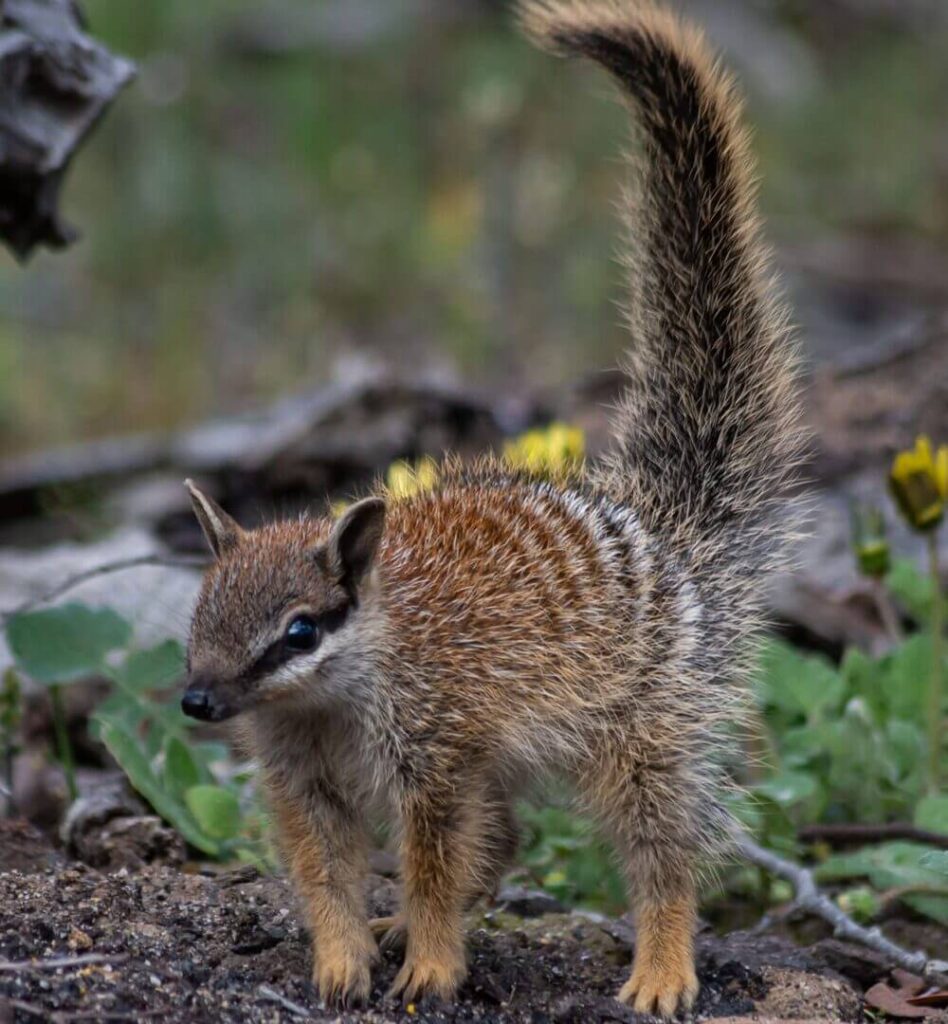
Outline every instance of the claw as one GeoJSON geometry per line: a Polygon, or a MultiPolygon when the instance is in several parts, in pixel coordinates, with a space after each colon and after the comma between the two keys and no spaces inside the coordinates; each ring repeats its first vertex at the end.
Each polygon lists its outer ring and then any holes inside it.
{"type": "Polygon", "coordinates": [[[409,956],[398,973],[386,997],[391,1000],[400,1000],[404,1004],[418,1001],[426,997],[433,997],[446,1001],[452,1001],[465,972],[463,958],[450,958],[441,959],[409,956]]]}
{"type": "Polygon", "coordinates": [[[688,1010],[693,1004],[700,986],[691,964],[669,964],[660,968],[651,966],[645,967],[636,966],[631,977],[618,994],[619,1001],[631,1006],[638,1013],[659,1015],[666,1018],[672,1017],[678,1009],[688,1010]]]}
{"type": "Polygon", "coordinates": [[[313,970],[313,982],[317,987],[321,998],[326,1005],[347,1008],[359,1004],[367,1003],[371,989],[371,967],[378,955],[370,935],[366,934],[365,941],[349,947],[326,948],[318,950],[313,970]]]}

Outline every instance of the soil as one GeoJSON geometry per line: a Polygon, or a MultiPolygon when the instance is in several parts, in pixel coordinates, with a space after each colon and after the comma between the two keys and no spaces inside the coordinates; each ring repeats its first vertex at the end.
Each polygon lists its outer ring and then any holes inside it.
{"type": "MultiPolygon", "coordinates": [[[[642,1021],[612,998],[626,976],[635,936],[629,923],[579,911],[567,912],[546,896],[507,889],[499,904],[471,920],[468,938],[470,973],[455,1004],[400,1007],[385,1003],[384,994],[397,969],[400,955],[387,951],[377,970],[370,1008],[356,1011],[324,1008],[309,980],[309,944],[286,879],[259,876],[251,867],[216,873],[195,873],[166,864],[103,871],[53,853],[39,832],[14,823],[0,830],[0,1022],[71,1021],[254,1022],[483,1022],[539,1024],[642,1021]]],[[[868,974],[878,981],[878,972],[859,951],[825,940],[803,950],[782,936],[738,932],[723,938],[706,932],[698,938],[698,966],[702,987],[694,1018],[861,1021],[862,989],[868,974]]],[[[395,881],[375,874],[369,882],[372,913],[389,913],[396,898],[395,881]]]]}

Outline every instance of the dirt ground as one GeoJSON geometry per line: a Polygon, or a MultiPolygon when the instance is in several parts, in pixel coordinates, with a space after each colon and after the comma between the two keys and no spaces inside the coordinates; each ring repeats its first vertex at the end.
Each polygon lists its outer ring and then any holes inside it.
{"type": "MultiPolygon", "coordinates": [[[[65,858],[38,839],[30,827],[7,827],[0,841],[0,1022],[144,1021],[183,1022],[397,1022],[405,1021],[552,1024],[556,1022],[629,1022],[641,1019],[611,998],[627,974],[634,936],[628,922],[557,909],[552,900],[509,889],[502,903],[471,919],[469,934],[470,974],[455,1005],[402,1007],[386,1004],[383,996],[398,967],[398,953],[386,953],[376,972],[371,1008],[344,1012],[324,1008],[309,981],[309,944],[285,879],[260,877],[252,868],[241,868],[213,875],[189,872],[167,865],[104,872],[65,858]]],[[[736,933],[722,939],[706,930],[699,938],[699,972],[703,986],[694,1017],[857,1021],[863,1019],[862,990],[881,970],[860,951],[823,938],[805,950],[776,935],[736,933]]],[[[388,913],[396,897],[395,881],[373,874],[369,890],[372,912],[388,913]]]]}

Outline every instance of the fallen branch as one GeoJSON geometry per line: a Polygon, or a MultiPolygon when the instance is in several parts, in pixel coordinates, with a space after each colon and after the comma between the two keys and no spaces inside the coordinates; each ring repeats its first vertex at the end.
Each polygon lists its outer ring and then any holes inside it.
{"type": "Polygon", "coordinates": [[[99,954],[94,953],[72,956],[53,957],[45,960],[32,960],[16,961],[0,960],[0,972],[42,971],[64,969],[85,966],[94,964],[117,963],[125,961],[128,957],[125,953],[109,954],[99,954]]]}
{"type": "Polygon", "coordinates": [[[798,836],[803,843],[824,842],[833,845],[860,844],[893,840],[904,840],[918,842],[948,850],[948,835],[919,828],[909,823],[896,822],[876,825],[870,824],[813,825],[800,829],[798,836]]]}
{"type": "Polygon", "coordinates": [[[4,623],[14,616],[34,609],[57,599],[76,587],[94,578],[143,566],[202,569],[208,565],[208,559],[202,556],[170,556],[158,554],[149,554],[110,562],[79,572],[37,597],[26,600],[14,608],[0,614],[0,622],[4,623]]]}
{"type": "Polygon", "coordinates": [[[909,952],[885,937],[877,927],[866,928],[858,924],[846,914],[828,897],[819,891],[811,871],[784,859],[772,852],[761,847],[747,836],[742,836],[737,843],[736,851],[751,863],[791,883],[796,895],[788,910],[799,910],[821,918],[832,926],[836,937],[850,940],[872,949],[886,957],[893,965],[921,976],[938,985],[948,984],[948,961],[929,958],[923,951],[909,952]]]}
{"type": "Polygon", "coordinates": [[[281,1006],[293,1015],[308,1018],[311,1016],[311,1011],[304,1007],[290,1000],[274,989],[269,986],[261,984],[257,989],[257,995],[261,998],[276,1003],[281,1006]]]}

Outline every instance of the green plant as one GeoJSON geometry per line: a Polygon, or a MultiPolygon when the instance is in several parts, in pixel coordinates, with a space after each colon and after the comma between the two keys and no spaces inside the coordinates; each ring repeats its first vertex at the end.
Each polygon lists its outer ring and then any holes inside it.
{"type": "Polygon", "coordinates": [[[804,825],[820,821],[841,822],[850,821],[875,822],[908,817],[924,789],[925,726],[927,707],[925,687],[921,684],[931,662],[931,638],[918,633],[880,659],[873,659],[856,649],[848,652],[838,667],[818,656],[804,656],[784,642],[773,640],[764,645],[758,690],[774,759],[773,773],[751,788],[758,798],[773,805],[771,825],[793,831],[804,825]]]}
{"type": "Polygon", "coordinates": [[[132,647],[132,627],[114,611],[106,608],[92,609],[80,604],[65,604],[58,607],[14,615],[7,623],[7,636],[18,670],[50,688],[59,756],[75,795],[74,765],[62,705],[62,688],[82,678],[104,677],[112,683],[112,692],[93,713],[92,729],[124,771],[132,785],[165,820],[175,827],[193,847],[214,858],[238,857],[261,860],[264,819],[249,795],[248,777],[229,769],[226,745],[194,739],[192,722],[181,713],[176,692],[167,694],[184,672],[184,654],[179,644],[171,639],[145,649],[132,647]]]}
{"type": "Polygon", "coordinates": [[[62,692],[62,687],[106,669],[106,658],[109,652],[129,643],[132,628],[110,609],[92,609],[74,603],[59,607],[14,615],[8,620],[6,629],[9,645],[20,670],[49,689],[58,756],[66,778],[70,799],[77,796],[73,751],[69,738],[62,692]]]}
{"type": "Polygon", "coordinates": [[[581,904],[609,913],[622,912],[626,906],[625,887],[608,845],[601,841],[589,824],[566,809],[555,805],[540,807],[524,802],[518,807],[518,815],[525,832],[521,861],[523,878],[569,904],[581,904]]]}
{"type": "Polygon", "coordinates": [[[928,694],[928,787],[930,792],[938,792],[941,773],[941,743],[943,700],[942,684],[943,674],[943,659],[944,603],[940,591],[940,573],[937,532],[943,520],[948,494],[948,445],[942,445],[934,452],[929,437],[919,436],[913,449],[899,452],[894,459],[889,478],[891,492],[902,515],[912,528],[925,536],[933,595],[930,612],[931,620],[932,654],[928,694]]]}
{"type": "MultiPolygon", "coordinates": [[[[944,716],[943,695],[937,709],[930,705],[933,659],[945,657],[934,648],[931,627],[938,624],[933,609],[940,600],[932,583],[906,562],[896,562],[889,575],[889,588],[923,628],[877,659],[855,649],[848,651],[838,666],[819,656],[807,656],[780,640],[769,640],[762,650],[757,693],[772,759],[771,772],[750,787],[752,800],[742,816],[767,845],[796,848],[798,831],[806,825],[860,822],[868,824],[899,820],[948,835],[948,797],[931,792],[928,766],[940,756],[941,733],[933,734],[929,727],[931,715],[944,716]],[[932,741],[940,746],[933,757],[927,747],[932,741]]],[[[897,842],[867,846],[856,853],[830,856],[819,866],[818,877],[825,882],[867,880],[878,898],[875,903],[857,888],[840,897],[849,911],[864,919],[894,897],[939,921],[948,921],[948,886],[926,859],[934,852],[924,844],[897,842]]]]}

